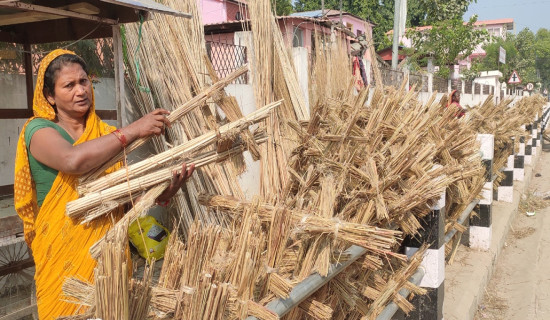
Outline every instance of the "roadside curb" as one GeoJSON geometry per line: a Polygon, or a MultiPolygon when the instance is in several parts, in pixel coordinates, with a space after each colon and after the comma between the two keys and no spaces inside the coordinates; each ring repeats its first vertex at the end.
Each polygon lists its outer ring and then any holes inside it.
{"type": "Polygon", "coordinates": [[[537,151],[532,163],[525,166],[525,181],[514,181],[514,195],[512,204],[500,201],[493,201],[492,239],[489,251],[475,250],[463,245],[459,247],[453,264],[446,266],[444,306],[443,305],[444,320],[461,320],[474,319],[478,306],[484,296],[486,288],[494,272],[498,258],[503,248],[512,223],[516,215],[521,198],[528,190],[542,151],[542,147],[537,145],[537,151]]]}

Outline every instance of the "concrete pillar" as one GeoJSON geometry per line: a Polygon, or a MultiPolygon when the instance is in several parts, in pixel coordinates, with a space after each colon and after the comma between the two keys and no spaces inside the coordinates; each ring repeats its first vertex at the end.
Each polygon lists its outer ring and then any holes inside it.
{"type": "Polygon", "coordinates": [[[475,249],[488,250],[490,246],[492,235],[492,213],[493,191],[492,170],[494,154],[494,136],[490,134],[478,134],[477,139],[481,144],[482,161],[486,169],[485,178],[485,184],[478,207],[478,215],[473,217],[470,219],[469,240],[470,247],[475,249]]]}
{"type": "Polygon", "coordinates": [[[542,126],[541,130],[543,134],[547,126],[550,115],[550,107],[544,107],[543,110],[544,108],[542,119],[542,126]]]}
{"type": "Polygon", "coordinates": [[[535,156],[537,155],[537,147],[539,143],[538,142],[538,125],[537,120],[535,120],[532,125],[531,131],[532,137],[532,155],[535,156]]]}
{"type": "Polygon", "coordinates": [[[514,152],[514,142],[515,141],[511,140],[507,148],[509,153],[506,166],[503,171],[504,177],[500,183],[497,189],[497,201],[501,201],[511,203],[513,202],[513,194],[514,188],[513,190],[514,170],[514,159],[515,161],[514,152]]]}
{"type": "Polygon", "coordinates": [[[524,165],[525,167],[524,159],[524,155],[520,155],[518,154],[514,156],[514,158],[513,179],[517,181],[523,181],[525,176],[525,172],[524,165]]]}
{"type": "Polygon", "coordinates": [[[528,125],[526,126],[522,126],[524,127],[526,131],[525,148],[525,155],[524,162],[527,166],[532,164],[532,139],[531,130],[532,125],[528,125]]]}
{"type": "Polygon", "coordinates": [[[444,232],[445,220],[445,194],[444,192],[438,202],[434,205],[432,212],[425,217],[421,223],[422,228],[419,236],[405,238],[405,252],[409,257],[413,255],[424,242],[431,244],[423,259],[421,266],[425,268],[425,274],[419,286],[427,289],[428,294],[415,296],[412,301],[415,308],[405,319],[431,319],[438,320],[443,319],[443,310],[445,267],[445,245],[444,240],[445,236],[444,232]]]}
{"type": "Polygon", "coordinates": [[[521,135],[519,138],[519,143],[518,152],[515,158],[514,167],[514,180],[523,181],[525,176],[525,169],[524,171],[525,163],[525,152],[526,148],[525,141],[526,140],[525,135],[521,135]]]}
{"type": "Polygon", "coordinates": [[[307,118],[308,120],[310,116],[309,113],[309,91],[308,87],[309,83],[309,60],[307,48],[303,47],[293,47],[292,50],[293,61],[297,76],[299,84],[303,94],[305,103],[308,111],[307,118]]]}
{"type": "Polygon", "coordinates": [[[249,64],[249,70],[247,73],[248,83],[251,84],[254,80],[252,76],[254,74],[250,70],[255,67],[251,64],[253,64],[255,55],[253,43],[252,32],[250,31],[240,31],[234,33],[234,43],[246,47],[246,53],[247,57],[246,58],[249,64]]]}

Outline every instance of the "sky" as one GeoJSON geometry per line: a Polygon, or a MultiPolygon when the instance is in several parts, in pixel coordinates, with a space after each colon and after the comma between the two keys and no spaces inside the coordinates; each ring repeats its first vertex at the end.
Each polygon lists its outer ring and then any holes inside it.
{"type": "Polygon", "coordinates": [[[515,23],[516,33],[527,27],[532,31],[535,32],[540,28],[550,29],[550,0],[477,0],[477,3],[471,3],[468,9],[464,16],[465,21],[473,15],[478,14],[478,20],[490,20],[504,18],[513,18],[515,23]]]}

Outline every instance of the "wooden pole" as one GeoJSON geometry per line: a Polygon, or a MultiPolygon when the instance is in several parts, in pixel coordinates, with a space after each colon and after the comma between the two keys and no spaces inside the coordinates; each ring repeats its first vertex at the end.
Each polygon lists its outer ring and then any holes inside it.
{"type": "Polygon", "coordinates": [[[114,62],[115,76],[115,95],[116,103],[117,123],[117,127],[121,128],[123,125],[127,124],[128,120],[126,114],[126,110],[124,104],[125,91],[124,88],[124,66],[123,61],[122,40],[120,32],[120,25],[112,25],[113,39],[114,62]]]}

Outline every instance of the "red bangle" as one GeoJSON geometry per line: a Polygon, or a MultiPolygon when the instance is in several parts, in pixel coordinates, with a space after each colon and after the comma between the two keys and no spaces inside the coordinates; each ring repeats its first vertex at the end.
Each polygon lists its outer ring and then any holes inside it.
{"type": "Polygon", "coordinates": [[[125,136],[120,130],[121,129],[118,129],[112,132],[119,141],[121,142],[123,148],[127,146],[127,140],[125,136]]]}
{"type": "Polygon", "coordinates": [[[170,201],[171,200],[159,201],[157,199],[156,204],[162,207],[167,207],[169,205],[170,201]]]}

